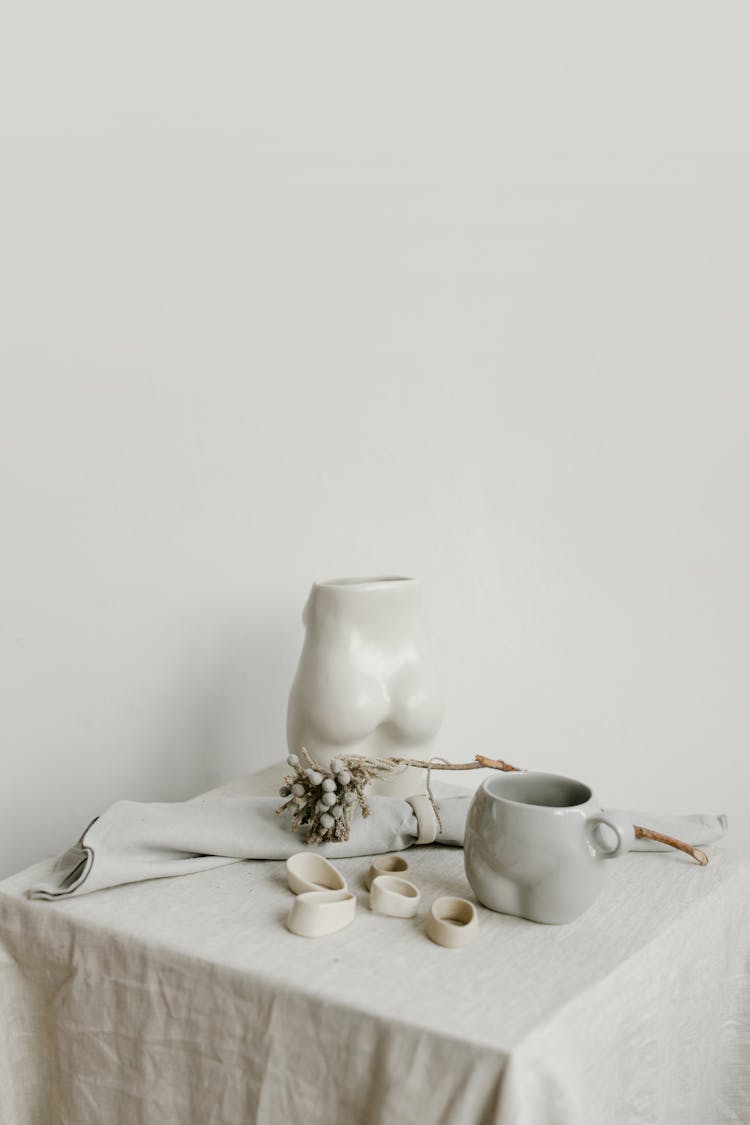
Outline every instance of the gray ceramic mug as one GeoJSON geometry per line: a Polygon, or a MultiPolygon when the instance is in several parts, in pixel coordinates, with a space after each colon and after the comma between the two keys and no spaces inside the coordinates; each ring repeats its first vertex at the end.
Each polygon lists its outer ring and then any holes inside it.
{"type": "Polygon", "coordinates": [[[605,880],[607,861],[625,853],[633,842],[633,827],[603,813],[590,788],[582,782],[556,774],[532,772],[498,773],[485,781],[476,792],[468,814],[464,845],[465,869],[469,883],[480,902],[491,909],[545,923],[564,923],[574,920],[594,902],[605,880]],[[602,837],[601,827],[614,843],[610,848],[602,837]]]}

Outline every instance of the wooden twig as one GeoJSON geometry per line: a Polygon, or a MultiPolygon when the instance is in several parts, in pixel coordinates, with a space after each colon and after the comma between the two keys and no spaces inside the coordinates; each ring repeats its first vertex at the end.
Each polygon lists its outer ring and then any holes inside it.
{"type": "Polygon", "coordinates": [[[519,768],[499,760],[493,759],[477,754],[473,761],[466,763],[455,763],[437,760],[429,761],[401,758],[392,758],[391,760],[400,764],[426,769],[439,770],[465,771],[486,768],[490,768],[510,772],[522,772],[519,768]]]}
{"type": "Polygon", "coordinates": [[[496,760],[480,755],[476,755],[475,760],[478,765],[482,768],[492,768],[507,772],[523,772],[520,767],[516,767],[501,760],[496,760]]]}
{"type": "Polygon", "coordinates": [[[688,854],[693,858],[701,865],[706,865],[709,861],[707,856],[701,849],[690,845],[675,838],[641,826],[633,825],[636,839],[647,839],[659,842],[688,854]]]}

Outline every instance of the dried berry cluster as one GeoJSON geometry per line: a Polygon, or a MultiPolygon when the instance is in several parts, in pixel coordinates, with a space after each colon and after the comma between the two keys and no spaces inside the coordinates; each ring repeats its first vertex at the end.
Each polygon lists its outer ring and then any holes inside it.
{"type": "Polygon", "coordinates": [[[277,812],[290,812],[292,816],[290,829],[294,831],[307,829],[307,843],[314,844],[349,840],[352,816],[358,808],[366,818],[370,812],[365,792],[373,778],[385,776],[400,767],[393,763],[352,756],[331,761],[329,769],[322,768],[303,747],[300,752],[303,762],[297,754],[292,754],[286,759],[292,771],[286,778],[280,794],[285,800],[277,812]]]}

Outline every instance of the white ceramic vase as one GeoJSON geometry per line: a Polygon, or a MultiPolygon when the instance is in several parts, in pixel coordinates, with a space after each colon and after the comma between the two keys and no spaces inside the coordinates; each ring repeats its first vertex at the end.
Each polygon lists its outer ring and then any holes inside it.
{"type": "MultiPolygon", "coordinates": [[[[420,585],[413,577],[340,578],[314,584],[302,614],[306,635],[288,705],[287,736],[290,751],[297,753],[303,745],[322,766],[341,754],[360,754],[373,757],[411,756],[428,759],[442,719],[443,709],[423,628],[420,585]]],[[[403,773],[373,784],[373,792],[406,797],[425,790],[425,778],[423,770],[410,768],[403,773]]]]}

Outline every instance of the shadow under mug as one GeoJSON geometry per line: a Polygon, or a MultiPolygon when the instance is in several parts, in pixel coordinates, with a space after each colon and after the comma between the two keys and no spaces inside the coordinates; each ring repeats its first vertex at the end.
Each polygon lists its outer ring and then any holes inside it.
{"type": "Polygon", "coordinates": [[[623,854],[631,847],[634,838],[633,827],[603,812],[590,787],[579,781],[557,774],[521,771],[495,774],[478,788],[468,812],[464,846],[466,876],[479,901],[490,909],[544,923],[564,923],[574,920],[591,905],[601,890],[606,875],[607,861],[623,854]],[[608,847],[607,838],[615,842],[608,847]]]}

